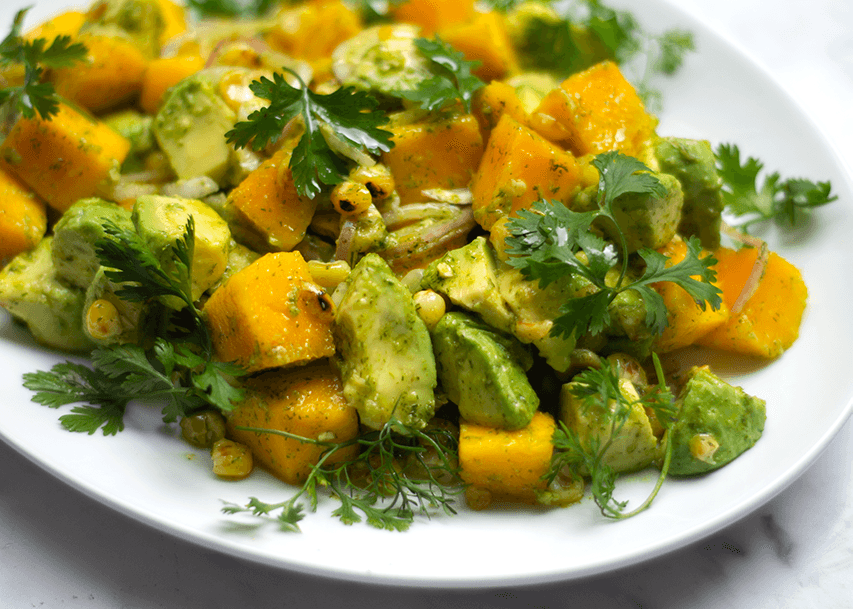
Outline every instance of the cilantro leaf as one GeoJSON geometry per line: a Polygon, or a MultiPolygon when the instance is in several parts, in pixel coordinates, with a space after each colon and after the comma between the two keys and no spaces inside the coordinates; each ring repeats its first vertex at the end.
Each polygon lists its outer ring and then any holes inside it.
{"type": "Polygon", "coordinates": [[[599,170],[599,201],[603,209],[612,215],[612,203],[618,197],[627,193],[651,193],[661,197],[666,194],[666,190],[662,183],[651,173],[651,169],[637,159],[626,155],[618,151],[610,151],[596,156],[591,163],[599,170]]]}
{"type": "Polygon", "coordinates": [[[21,33],[24,18],[29,9],[22,9],[17,12],[10,32],[0,44],[0,68],[18,64],[24,67],[23,84],[0,89],[0,103],[12,103],[25,118],[34,118],[37,114],[44,120],[48,120],[58,112],[59,104],[54,87],[50,82],[42,82],[45,68],[58,68],[70,66],[86,57],[87,49],[82,43],[74,43],[69,36],[59,36],[49,43],[45,38],[39,38],[32,41],[24,39],[21,33]]]}
{"type": "Polygon", "coordinates": [[[665,188],[648,167],[636,159],[615,151],[596,155],[592,162],[599,171],[600,177],[597,197],[598,209],[586,212],[574,212],[558,201],[537,201],[528,209],[519,210],[507,223],[509,234],[506,239],[508,263],[521,271],[525,278],[536,281],[543,287],[567,277],[579,277],[589,282],[592,292],[568,300],[560,304],[560,314],[554,321],[551,332],[555,336],[579,336],[586,333],[597,334],[605,330],[610,323],[609,305],[622,291],[635,290],[643,300],[646,308],[645,324],[653,333],[662,333],[667,324],[667,312],[663,299],[653,288],[653,284],[663,281],[675,282],[682,287],[704,307],[706,302],[716,309],[721,305],[720,290],[712,284],[716,275],[711,267],[716,261],[711,257],[700,258],[701,249],[698,240],[690,238],[685,259],[670,267],[666,266],[667,258],[654,250],[644,249],[637,252],[646,265],[641,277],[631,281],[625,281],[628,261],[628,249],[624,234],[614,214],[614,202],[619,196],[630,193],[665,195],[665,188]],[[594,229],[594,222],[610,221],[615,227],[620,247],[601,238],[594,229]],[[615,283],[607,281],[608,273],[615,268],[619,268],[619,276],[615,283]]]}
{"type": "Polygon", "coordinates": [[[765,165],[753,156],[741,162],[740,151],[736,145],[721,144],[715,151],[719,173],[723,180],[723,199],[726,212],[740,219],[736,226],[746,231],[755,223],[771,220],[778,223],[794,226],[812,210],[836,200],[837,196],[832,193],[830,182],[815,182],[804,179],[782,179],[779,173],[774,172],[766,176],[761,186],[758,186],[758,177],[765,165]]]}
{"type": "Polygon", "coordinates": [[[486,84],[471,72],[480,65],[480,62],[466,60],[463,53],[455,49],[436,35],[434,39],[417,38],[414,43],[423,55],[431,62],[433,70],[437,72],[435,76],[420,83],[415,90],[397,92],[400,97],[419,103],[422,108],[429,111],[439,110],[459,102],[463,104],[466,112],[470,112],[474,93],[486,84]]]}
{"type": "Polygon", "coordinates": [[[345,161],[331,150],[322,133],[321,124],[328,125],[344,142],[376,154],[389,151],[393,146],[391,133],[380,128],[388,119],[383,113],[375,112],[378,102],[371,94],[348,87],[342,87],[327,95],[315,93],[291,70],[283,68],[298,80],[299,88],[292,87],[280,73],[273,73],[273,80],[263,77],[251,83],[250,88],[258,97],[269,100],[269,105],[251,113],[245,121],[238,122],[226,135],[227,141],[239,148],[249,146],[257,150],[277,141],[285,125],[294,118],[301,118],[305,129],[291,157],[290,164],[297,190],[300,195],[313,198],[322,192],[324,188],[342,182],[346,175],[345,161]]]}

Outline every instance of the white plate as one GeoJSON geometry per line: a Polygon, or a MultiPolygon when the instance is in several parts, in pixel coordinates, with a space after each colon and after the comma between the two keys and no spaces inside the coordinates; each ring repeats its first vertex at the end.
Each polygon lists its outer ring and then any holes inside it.
{"type": "MultiPolygon", "coordinates": [[[[634,8],[643,23],[655,28],[687,27],[697,35],[698,49],[677,78],[665,84],[665,110],[661,115],[659,133],[738,143],[745,154],[757,156],[784,175],[831,181],[841,200],[820,211],[808,229],[793,235],[769,233],[770,246],[802,269],[811,294],[799,341],[780,359],[769,364],[736,361],[716,354],[709,361],[718,372],[767,401],[768,421],[764,436],[755,447],[721,470],[701,479],[667,481],[651,510],[623,523],[601,518],[590,499],[566,510],[518,509],[473,513],[462,510],[458,516],[419,520],[407,533],[390,533],[359,525],[346,528],[328,515],[335,505],[330,499],[302,522],[303,534],[280,534],[273,523],[259,526],[255,519],[223,516],[220,501],[245,502],[250,495],[273,502],[288,498],[293,490],[262,474],[238,483],[221,482],[210,473],[207,455],[187,448],[174,430],[161,425],[157,411],[133,407],[126,418],[126,430],[113,438],[66,433],[58,424],[58,412],[30,402],[31,394],[20,385],[22,373],[47,368],[64,357],[35,348],[26,333],[4,316],[0,317],[0,350],[4,363],[0,375],[6,394],[0,407],[0,437],[48,471],[105,504],[164,531],[213,549],[273,566],[346,579],[418,586],[493,586],[579,578],[643,561],[701,539],[762,505],[799,476],[827,444],[851,411],[853,388],[848,364],[853,358],[853,318],[848,311],[853,289],[845,279],[852,255],[853,211],[849,182],[838,159],[812,123],[766,75],[730,45],[658,0],[634,8]]],[[[655,478],[651,470],[620,483],[617,497],[640,501],[655,478]]],[[[48,15],[65,2],[43,2],[33,9],[29,23],[48,15]]],[[[19,3],[0,9],[0,23],[9,23],[19,3]]]]}

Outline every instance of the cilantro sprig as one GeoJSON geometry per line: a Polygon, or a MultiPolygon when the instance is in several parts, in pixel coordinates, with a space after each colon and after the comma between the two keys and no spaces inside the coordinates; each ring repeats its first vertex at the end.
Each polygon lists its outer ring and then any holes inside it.
{"type": "Polygon", "coordinates": [[[816,182],[804,179],[782,179],[778,171],[766,175],[762,184],[758,187],[758,178],[765,165],[759,160],[750,156],[742,162],[738,145],[720,144],[715,151],[719,173],[723,181],[722,191],[725,211],[738,219],[736,226],[747,232],[752,225],[770,220],[793,227],[814,209],[835,201],[838,197],[832,193],[832,187],[830,181],[816,182]]]}
{"type": "Polygon", "coordinates": [[[38,115],[44,120],[48,120],[58,112],[59,104],[55,89],[51,83],[43,81],[45,70],[70,66],[86,57],[87,49],[82,43],[76,43],[68,36],[59,36],[50,42],[42,37],[32,40],[26,40],[21,33],[23,22],[28,9],[22,9],[16,13],[10,32],[0,44],[0,67],[22,65],[24,69],[23,84],[0,89],[0,105],[10,103],[25,117],[31,119],[38,115]]]}
{"type": "Polygon", "coordinates": [[[213,360],[212,343],[206,326],[191,296],[191,274],[195,224],[190,216],[183,234],[171,247],[170,265],[165,266],[135,232],[109,223],[104,227],[107,237],[96,242],[96,252],[108,278],[122,286],[115,292],[118,297],[131,302],[143,302],[152,307],[159,322],[148,327],[155,335],[150,347],[134,344],[117,345],[97,348],[92,352],[91,367],[68,361],[54,365],[50,370],[24,374],[24,386],[35,392],[33,401],[52,408],[82,402],[60,418],[62,425],[71,431],[93,433],[99,429],[107,436],[123,430],[123,418],[127,405],[134,400],[166,400],[162,413],[164,422],[174,422],[180,417],[202,408],[213,407],[225,412],[230,411],[243,398],[243,390],[230,384],[227,378],[240,376],[246,373],[236,365],[213,360]],[[165,306],[158,300],[168,296],[184,304],[181,311],[165,306]]]}
{"type": "Polygon", "coordinates": [[[303,197],[314,198],[326,188],[342,182],[347,174],[346,162],[330,148],[322,132],[323,123],[331,128],[344,142],[375,154],[388,151],[392,148],[391,133],[380,128],[388,120],[384,113],[375,112],[378,102],[371,94],[348,87],[342,87],[327,95],[314,93],[293,70],[282,68],[298,80],[298,87],[291,86],[280,73],[274,73],[272,81],[265,77],[251,83],[250,88],[256,96],[270,101],[269,105],[251,113],[245,121],[238,122],[226,135],[227,141],[239,148],[249,146],[257,151],[278,140],[285,125],[294,118],[300,117],[305,129],[291,157],[290,164],[297,190],[303,197]]]}
{"type": "Polygon", "coordinates": [[[427,58],[436,74],[432,77],[421,82],[415,90],[397,92],[400,97],[420,104],[420,108],[433,112],[461,102],[467,112],[471,111],[474,93],[486,84],[472,73],[482,62],[466,60],[463,53],[455,49],[437,35],[433,39],[419,38],[413,42],[423,56],[427,58]]]}
{"type": "Polygon", "coordinates": [[[614,498],[617,474],[607,461],[606,456],[637,405],[650,409],[667,433],[678,416],[674,397],[667,387],[659,359],[653,354],[655,367],[658,377],[658,384],[649,388],[635,401],[621,389],[618,369],[604,359],[600,368],[590,368],[575,376],[569,386],[573,398],[580,401],[581,410],[605,423],[606,433],[581,437],[577,431],[560,422],[553,436],[554,452],[549,471],[544,477],[548,483],[567,469],[575,475],[586,475],[590,480],[590,489],[596,503],[604,516],[616,519],[624,519],[636,515],[649,507],[659,491],[667,475],[672,452],[672,445],[664,437],[665,447],[659,476],[651,493],[640,506],[626,513],[627,501],[619,501],[614,498]]]}
{"type": "Polygon", "coordinates": [[[379,430],[366,432],[349,441],[336,443],[299,436],[285,431],[261,428],[239,427],[247,431],[275,434],[325,449],[298,492],[285,501],[270,504],[252,496],[246,505],[226,503],[222,509],[227,514],[249,513],[266,518],[277,512],[275,519],[284,531],[299,531],[299,522],[305,517],[305,501],[314,512],[319,504],[318,490],[325,487],[342,503],[332,513],[345,524],[353,524],[366,520],[367,524],[380,529],[402,531],[407,530],[418,514],[428,516],[437,509],[454,515],[453,498],[463,491],[458,475],[458,458],[457,439],[447,430],[438,428],[414,429],[392,419],[379,430]],[[339,461],[340,454],[354,446],[359,449],[355,457],[339,461]]]}
{"type": "Polygon", "coordinates": [[[578,276],[587,280],[596,289],[591,293],[565,301],[551,331],[554,335],[579,336],[587,333],[598,334],[610,324],[609,304],[623,291],[634,290],[641,296],[646,308],[645,323],[653,333],[662,333],[667,324],[667,312],[663,297],[652,287],[656,282],[671,281],[685,289],[703,309],[708,303],[716,310],[722,303],[720,290],[713,284],[716,274],[712,267],[717,261],[711,256],[700,256],[701,246],[696,238],[687,240],[687,254],[681,262],[667,267],[667,257],[647,247],[637,252],[646,265],[643,274],[633,281],[626,281],[628,262],[628,246],[614,210],[614,201],[621,195],[631,193],[648,193],[661,197],[665,192],[664,187],[647,166],[636,159],[615,151],[597,155],[593,161],[600,175],[597,197],[598,209],[585,212],[574,212],[558,201],[537,201],[527,210],[522,210],[506,224],[510,234],[506,239],[509,264],[520,269],[527,279],[538,280],[542,288],[566,276],[578,276]],[[618,245],[600,237],[593,224],[607,222],[613,226],[618,237],[618,245]],[[619,274],[615,283],[607,281],[610,270],[619,267],[619,274]]]}

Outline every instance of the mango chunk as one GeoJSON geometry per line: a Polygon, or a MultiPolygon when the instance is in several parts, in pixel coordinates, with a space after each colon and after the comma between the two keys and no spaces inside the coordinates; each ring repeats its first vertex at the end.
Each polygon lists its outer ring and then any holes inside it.
{"type": "Polygon", "coordinates": [[[0,168],[0,267],[18,254],[33,248],[40,242],[45,234],[47,226],[46,204],[7,170],[0,168]]]}
{"type": "Polygon", "coordinates": [[[474,0],[407,0],[392,8],[392,14],[395,21],[414,24],[421,27],[422,35],[426,37],[431,37],[433,33],[455,23],[462,23],[475,16],[474,0]]]}
{"type": "Polygon", "coordinates": [[[651,138],[657,123],[656,118],[646,112],[643,102],[633,87],[624,77],[616,64],[606,60],[570,77],[556,89],[547,94],[530,118],[531,127],[548,139],[569,148],[576,156],[580,156],[618,150],[629,156],[640,157],[651,138]]]}
{"type": "Polygon", "coordinates": [[[495,499],[535,504],[537,500],[537,490],[544,491],[547,485],[541,478],[549,469],[553,451],[552,438],[555,428],[554,419],[548,413],[536,412],[527,427],[513,431],[473,424],[460,420],[459,458],[461,476],[466,483],[488,490],[495,499]]]}
{"type": "MultiPolygon", "coordinates": [[[[359,433],[357,411],[345,401],[339,374],[327,363],[315,363],[302,367],[265,372],[247,381],[247,397],[231,414],[227,421],[228,436],[250,447],[255,459],[277,477],[290,484],[298,484],[304,481],[324,451],[324,447],[273,434],[242,430],[237,427],[251,427],[277,430],[312,439],[341,443],[353,438],[359,433]]],[[[329,464],[351,458],[358,452],[358,446],[354,445],[336,451],[329,459],[329,464]]]]}
{"type": "Polygon", "coordinates": [[[316,200],[299,197],[289,165],[292,150],[286,147],[281,149],[247,176],[228,196],[228,202],[235,212],[235,230],[238,238],[257,250],[291,250],[302,240],[313,217],[317,204],[316,200]]]}
{"type": "Polygon", "coordinates": [[[204,311],[217,357],[222,361],[232,361],[251,372],[282,366],[296,365],[331,356],[335,351],[332,327],[334,319],[334,306],[327,293],[313,281],[306,262],[298,252],[279,252],[267,254],[231,276],[225,284],[217,289],[206,303],[204,311]]]}
{"type": "Polygon", "coordinates": [[[403,203],[423,201],[422,191],[426,189],[439,188],[453,189],[467,187],[483,155],[483,142],[478,122],[472,114],[462,114],[453,117],[392,127],[394,146],[389,152],[383,154],[383,163],[387,165],[395,179],[397,191],[403,203]]]}
{"type": "Polygon", "coordinates": [[[94,196],[114,178],[130,149],[130,142],[103,123],[61,102],[57,115],[46,121],[37,116],[31,119],[19,118],[0,146],[0,164],[11,171],[56,210],[63,212],[77,200],[94,196]]]}
{"type": "Polygon", "coordinates": [[[457,50],[463,53],[467,60],[479,61],[480,65],[472,72],[486,83],[500,79],[518,70],[518,61],[502,16],[494,10],[486,13],[476,13],[470,20],[446,27],[439,32],[439,36],[457,50]]]}
{"type": "Polygon", "coordinates": [[[581,166],[571,154],[562,150],[511,117],[508,113],[504,113],[489,137],[483,157],[471,183],[474,217],[486,231],[500,218],[514,213],[541,198],[567,201],[583,184],[583,172],[581,166]]]}
{"type": "MultiPolygon", "coordinates": [[[[808,296],[807,288],[799,270],[776,253],[771,252],[758,287],[740,311],[732,315],[726,323],[697,340],[697,344],[726,351],[768,358],[776,358],[792,345],[797,338],[808,296]]],[[[756,248],[743,248],[736,251],[721,247],[715,254],[719,285],[723,292],[723,300],[730,309],[735,302],[744,287],[759,253],[756,248]]]]}
{"type": "MultiPolygon", "coordinates": [[[[715,311],[707,302],[704,311],[686,290],[672,282],[659,282],[652,287],[663,297],[667,310],[669,324],[657,340],[656,349],[659,353],[666,353],[692,344],[700,338],[728,321],[729,315],[728,305],[724,302],[715,311]]],[[[676,239],[657,251],[671,258],[666,266],[671,266],[680,262],[686,256],[687,246],[683,240],[676,239]]]]}

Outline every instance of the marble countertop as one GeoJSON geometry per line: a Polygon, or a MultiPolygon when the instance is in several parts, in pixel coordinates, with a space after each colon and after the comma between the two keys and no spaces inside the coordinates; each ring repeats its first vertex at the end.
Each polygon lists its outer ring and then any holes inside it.
{"type": "MultiPolygon", "coordinates": [[[[848,421],[824,452],[799,480],[757,511],[704,540],[643,564],[601,576],[563,584],[474,591],[449,591],[398,589],[333,581],[269,568],[215,552],[167,535],[111,510],[52,477],[0,441],[0,608],[182,608],[291,606],[305,608],[340,605],[354,608],[398,605],[415,609],[456,607],[505,609],[579,606],[606,609],[675,609],[699,607],[703,609],[840,608],[853,605],[853,439],[853,423],[848,421]]],[[[846,0],[779,0],[769,5],[765,0],[671,0],[754,56],[814,119],[849,165],[853,162],[853,6],[846,0]]]]}

